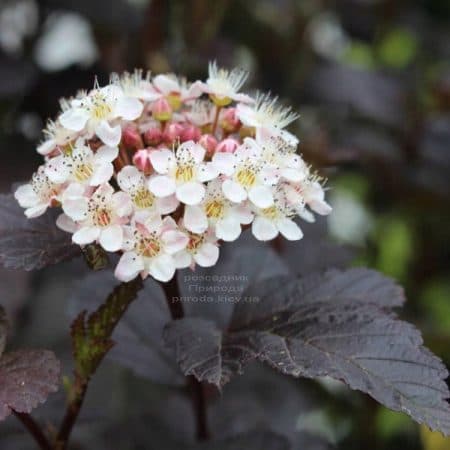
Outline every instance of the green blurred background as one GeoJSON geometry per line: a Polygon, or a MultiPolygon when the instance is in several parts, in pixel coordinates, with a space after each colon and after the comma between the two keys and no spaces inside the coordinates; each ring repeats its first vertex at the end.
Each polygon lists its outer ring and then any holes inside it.
{"type": "MultiPolygon", "coordinates": [[[[215,59],[220,65],[243,67],[251,72],[247,88],[272,91],[301,114],[291,130],[301,137],[301,153],[328,179],[328,195],[335,210],[328,220],[331,237],[355,249],[355,264],[371,266],[393,277],[405,286],[408,302],[403,316],[423,330],[425,343],[450,366],[450,2],[446,0],[196,0],[96,0],[0,0],[0,188],[6,192],[14,182],[27,178],[40,159],[32,152],[46,118],[57,113],[59,98],[92,86],[95,74],[104,82],[110,72],[142,67],[157,72],[175,71],[191,78],[205,76],[208,61],[215,59]]],[[[403,415],[390,412],[363,395],[352,395],[338,386],[322,385],[325,407],[302,419],[303,426],[320,432],[343,449],[450,449],[450,441],[420,428],[403,415]]],[[[20,332],[28,326],[30,289],[40,283],[39,276],[0,271],[0,291],[20,332]]]]}

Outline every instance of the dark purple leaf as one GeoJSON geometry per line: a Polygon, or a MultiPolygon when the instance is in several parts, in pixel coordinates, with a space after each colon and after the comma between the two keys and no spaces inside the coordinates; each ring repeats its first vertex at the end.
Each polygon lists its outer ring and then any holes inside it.
{"type": "Polygon", "coordinates": [[[40,269],[48,265],[58,263],[80,254],[79,248],[71,243],[70,234],[63,232],[56,227],[56,218],[59,212],[52,210],[37,219],[27,219],[24,215],[23,210],[17,203],[12,194],[0,194],[0,263],[8,268],[30,270],[40,269]]]}
{"type": "Polygon", "coordinates": [[[401,305],[404,299],[402,290],[393,282],[373,271],[361,269],[353,269],[346,271],[331,271],[321,275],[314,275],[289,283],[284,279],[270,281],[254,290],[259,302],[242,301],[235,309],[229,332],[221,335],[216,328],[206,321],[190,319],[175,321],[167,326],[165,336],[167,343],[176,349],[177,358],[183,370],[203,380],[213,382],[221,386],[229,380],[232,374],[240,372],[245,364],[253,359],[259,359],[285,374],[312,378],[328,376],[341,380],[351,387],[367,393],[391,409],[405,412],[417,421],[445,433],[450,433],[450,407],[446,400],[450,396],[444,379],[449,375],[440,360],[423,347],[420,334],[412,325],[399,321],[389,309],[401,305]],[[194,347],[195,353],[189,351],[194,347]]]}
{"type": "Polygon", "coordinates": [[[0,420],[4,420],[11,412],[11,410],[24,413],[29,413],[40,403],[45,402],[49,394],[58,390],[60,378],[60,363],[52,352],[45,350],[21,350],[4,354],[0,359],[0,420]]]}

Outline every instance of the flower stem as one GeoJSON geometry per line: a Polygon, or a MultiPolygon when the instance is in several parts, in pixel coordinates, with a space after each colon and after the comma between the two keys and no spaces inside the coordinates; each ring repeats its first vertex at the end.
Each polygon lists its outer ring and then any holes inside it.
{"type": "Polygon", "coordinates": [[[31,415],[25,413],[21,413],[14,411],[12,412],[16,417],[19,420],[32,436],[38,445],[40,449],[45,450],[52,450],[52,446],[42,430],[39,424],[33,419],[31,415]]]}
{"type": "MultiPolygon", "coordinates": [[[[204,385],[193,376],[188,376],[188,385],[191,392],[193,408],[196,416],[196,436],[199,441],[209,440],[209,434],[207,424],[207,403],[204,390],[204,385]]],[[[180,319],[184,317],[184,312],[178,283],[175,276],[173,279],[166,283],[160,283],[165,293],[167,302],[171,315],[174,320],[180,319]]]]}
{"type": "Polygon", "coordinates": [[[212,130],[211,134],[215,136],[216,131],[218,123],[220,112],[222,108],[222,106],[217,106],[216,104],[216,108],[214,120],[212,127],[212,130]]]}

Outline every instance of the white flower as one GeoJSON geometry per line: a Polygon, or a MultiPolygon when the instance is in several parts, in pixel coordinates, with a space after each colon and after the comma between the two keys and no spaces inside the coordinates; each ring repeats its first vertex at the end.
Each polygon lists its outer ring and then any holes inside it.
{"type": "Polygon", "coordinates": [[[277,97],[271,98],[269,94],[258,94],[254,105],[237,104],[236,115],[245,126],[255,127],[256,131],[256,138],[258,141],[273,137],[280,137],[290,145],[296,146],[299,143],[297,137],[283,129],[292,122],[298,118],[298,114],[292,112],[291,108],[282,106],[277,103],[277,97]]]}
{"type": "Polygon", "coordinates": [[[217,172],[210,162],[204,163],[205,150],[202,146],[191,141],[187,141],[179,146],[175,153],[167,149],[158,150],[150,153],[150,160],[155,171],[159,174],[154,176],[149,179],[148,187],[153,194],[158,197],[163,197],[171,195],[175,193],[178,200],[187,205],[194,205],[200,203],[204,197],[205,193],[205,188],[203,183],[211,180],[217,176],[217,172]]]}
{"type": "Polygon", "coordinates": [[[143,173],[138,170],[135,166],[125,166],[118,174],[117,181],[121,189],[129,194],[136,210],[153,209],[158,213],[163,215],[172,213],[178,207],[179,203],[175,196],[173,195],[161,198],[155,197],[149,190],[147,186],[147,180],[143,173]]]}
{"type": "Polygon", "coordinates": [[[194,269],[196,263],[201,267],[209,267],[213,266],[217,263],[219,256],[219,249],[217,239],[213,233],[209,231],[201,234],[187,233],[189,240],[185,249],[182,250],[174,255],[177,268],[189,268],[194,269]]]}
{"type": "Polygon", "coordinates": [[[123,225],[128,221],[128,217],[132,212],[132,205],[129,196],[123,192],[114,192],[114,188],[108,184],[104,184],[98,187],[90,197],[88,195],[89,189],[82,185],[73,183],[65,191],[62,196],[62,206],[65,214],[79,225],[79,229],[73,234],[72,239],[73,242],[80,245],[87,245],[97,240],[105,250],[113,252],[120,250],[123,245],[123,225]]]}
{"type": "Polygon", "coordinates": [[[288,202],[296,208],[298,214],[309,222],[314,220],[310,212],[305,209],[305,205],[309,206],[315,213],[322,215],[327,215],[331,212],[332,208],[325,200],[325,192],[317,176],[311,175],[308,178],[299,183],[290,183],[283,186],[288,202]]]}
{"type": "Polygon", "coordinates": [[[212,105],[210,101],[202,100],[196,100],[192,105],[190,109],[184,113],[185,117],[193,124],[199,127],[203,127],[209,124],[213,123],[216,112],[216,108],[212,105]]]}
{"type": "Polygon", "coordinates": [[[153,86],[154,98],[151,100],[155,100],[163,97],[166,98],[170,105],[174,110],[178,110],[183,103],[195,99],[202,95],[203,91],[201,82],[197,81],[191,84],[186,81],[186,79],[177,76],[173,74],[160,74],[153,78],[153,86]]]}
{"type": "Polygon", "coordinates": [[[208,78],[205,83],[202,84],[204,92],[209,94],[214,103],[219,106],[226,106],[233,101],[249,103],[253,102],[253,99],[247,95],[238,92],[245,82],[248,76],[248,72],[237,69],[229,70],[222,68],[218,68],[216,62],[209,63],[208,72],[208,78]]]}
{"type": "Polygon", "coordinates": [[[43,142],[41,142],[37,148],[37,152],[42,155],[47,155],[51,153],[58,147],[63,147],[69,144],[77,137],[77,133],[71,130],[66,129],[59,124],[49,120],[46,127],[43,131],[45,138],[43,142]]]}
{"type": "Polygon", "coordinates": [[[205,199],[198,205],[192,206],[186,205],[185,209],[183,221],[185,228],[191,232],[200,234],[206,231],[210,227],[214,230],[217,238],[226,241],[234,241],[241,235],[241,224],[249,224],[253,219],[253,215],[249,207],[244,204],[235,204],[226,199],[222,191],[220,180],[214,180],[208,183],[205,199]]]}
{"type": "Polygon", "coordinates": [[[125,96],[139,99],[145,101],[151,101],[156,99],[150,79],[150,72],[145,73],[145,75],[141,69],[137,69],[132,73],[126,72],[121,75],[114,73],[111,76],[111,84],[115,85],[121,88],[125,96]]]}
{"type": "Polygon", "coordinates": [[[140,274],[145,277],[149,274],[157,280],[164,282],[168,281],[174,276],[177,265],[174,254],[184,249],[189,242],[189,238],[179,230],[175,222],[170,216],[162,220],[160,216],[152,216],[151,214],[143,213],[135,216],[134,225],[125,228],[126,237],[125,244],[123,248],[124,252],[120,259],[115,271],[115,274],[118,279],[125,282],[130,281],[140,274]]]}
{"type": "Polygon", "coordinates": [[[248,198],[256,207],[265,208],[270,207],[273,203],[273,197],[272,188],[279,180],[278,168],[269,161],[264,160],[262,148],[251,138],[246,138],[243,145],[237,148],[234,153],[216,153],[212,160],[217,170],[230,177],[223,182],[222,187],[223,192],[226,198],[236,203],[240,203],[244,201],[248,198]]]}
{"type": "Polygon", "coordinates": [[[109,123],[115,119],[120,118],[130,121],[137,119],[141,114],[143,110],[143,105],[137,98],[125,95],[122,89],[116,85],[109,85],[103,88],[95,87],[87,96],[71,100],[70,106],[59,118],[60,123],[67,129],[78,132],[85,131],[91,136],[95,133],[100,140],[105,144],[113,147],[118,145],[121,139],[121,125],[113,125],[109,123]]]}
{"type": "Polygon", "coordinates": [[[303,237],[303,233],[295,222],[290,218],[295,215],[295,211],[291,208],[286,200],[282,190],[277,190],[275,194],[275,200],[273,205],[268,208],[254,208],[255,216],[252,225],[252,232],[256,239],[263,241],[272,240],[280,233],[288,240],[299,240],[303,237]]]}
{"type": "Polygon", "coordinates": [[[62,187],[59,185],[52,182],[45,173],[43,166],[40,166],[37,171],[33,175],[30,183],[21,186],[16,190],[14,195],[21,207],[25,208],[25,215],[29,218],[35,218],[45,213],[48,207],[50,207],[53,202],[57,202],[59,199],[59,194],[62,187]]]}
{"type": "Polygon", "coordinates": [[[63,183],[67,181],[71,181],[92,186],[97,186],[110,180],[113,174],[114,170],[112,162],[118,157],[118,148],[114,147],[102,146],[94,153],[90,147],[86,145],[79,139],[73,149],[68,149],[60,155],[53,158],[49,159],[45,167],[45,171],[51,181],[58,183],[63,183]]]}

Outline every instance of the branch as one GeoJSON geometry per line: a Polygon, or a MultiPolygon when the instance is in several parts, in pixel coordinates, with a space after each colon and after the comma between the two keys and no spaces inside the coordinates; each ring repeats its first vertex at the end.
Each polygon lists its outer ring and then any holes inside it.
{"type": "MultiPolygon", "coordinates": [[[[209,434],[207,424],[207,404],[204,389],[204,385],[193,376],[189,376],[188,380],[191,391],[193,407],[196,417],[196,436],[199,441],[209,440],[209,434]]],[[[166,283],[160,283],[164,291],[169,309],[174,320],[180,319],[184,317],[184,312],[179,288],[176,277],[166,283]]]]}
{"type": "Polygon", "coordinates": [[[56,437],[55,448],[59,450],[66,450],[71,432],[81,410],[90,380],[105,356],[114,344],[111,338],[113,331],[131,303],[137,296],[143,285],[142,281],[139,277],[130,282],[118,285],[99,308],[87,318],[85,310],[72,322],[72,344],[75,363],[74,381],[69,389],[67,410],[56,437]]]}
{"type": "Polygon", "coordinates": [[[13,410],[12,412],[16,417],[23,425],[33,437],[36,442],[39,446],[40,449],[45,450],[52,450],[52,446],[39,425],[32,417],[31,415],[24,413],[20,413],[13,410]]]}

